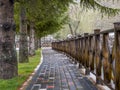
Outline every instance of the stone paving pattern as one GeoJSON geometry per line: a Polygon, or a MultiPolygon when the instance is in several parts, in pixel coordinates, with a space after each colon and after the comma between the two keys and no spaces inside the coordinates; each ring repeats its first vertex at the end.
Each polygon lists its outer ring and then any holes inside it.
{"type": "Polygon", "coordinates": [[[31,82],[31,83],[26,90],[97,90],[97,88],[86,78],[88,77],[85,77],[81,74],[79,69],[77,68],[75,64],[73,64],[67,56],[63,54],[58,52],[51,49],[43,49],[43,62],[36,74],[31,82]]]}

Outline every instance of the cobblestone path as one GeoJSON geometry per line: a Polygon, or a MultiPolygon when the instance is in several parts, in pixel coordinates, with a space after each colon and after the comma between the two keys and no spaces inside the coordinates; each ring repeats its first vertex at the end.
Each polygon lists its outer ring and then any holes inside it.
{"type": "Polygon", "coordinates": [[[43,62],[40,67],[30,84],[27,89],[28,90],[97,90],[97,89],[87,78],[82,76],[80,73],[79,69],[73,64],[70,62],[69,58],[65,56],[65,55],[55,51],[51,49],[43,49],[43,62]]]}

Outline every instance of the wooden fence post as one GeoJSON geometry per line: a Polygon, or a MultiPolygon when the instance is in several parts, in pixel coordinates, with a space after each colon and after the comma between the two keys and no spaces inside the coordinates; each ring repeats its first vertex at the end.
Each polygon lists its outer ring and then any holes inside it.
{"type": "Polygon", "coordinates": [[[78,63],[79,61],[79,57],[78,59],[79,53],[79,41],[77,37],[76,40],[76,59],[78,63]]]}
{"type": "Polygon", "coordinates": [[[120,90],[120,22],[117,22],[115,23],[114,24],[115,39],[115,54],[116,52],[115,59],[115,90],[120,90]]]}
{"type": "Polygon", "coordinates": [[[77,47],[78,44],[76,36],[74,39],[74,47],[75,51],[74,54],[75,52],[74,56],[75,60],[75,64],[77,64],[77,55],[78,45],[77,47]]]}
{"type": "Polygon", "coordinates": [[[79,68],[82,68],[82,38],[83,37],[79,38],[79,68]]]}
{"type": "Polygon", "coordinates": [[[101,66],[100,53],[100,36],[99,32],[100,34],[100,29],[95,29],[94,32],[96,34],[95,37],[95,60],[96,74],[96,84],[100,84],[101,82],[101,66]]]}
{"type": "Polygon", "coordinates": [[[89,44],[88,33],[83,34],[85,35],[84,39],[85,37],[85,59],[84,57],[85,61],[85,67],[86,69],[85,74],[88,75],[90,74],[89,67],[89,44]]]}
{"type": "Polygon", "coordinates": [[[110,84],[111,80],[112,72],[112,68],[109,61],[110,59],[110,52],[108,40],[109,38],[109,34],[108,33],[104,33],[103,36],[102,50],[103,61],[103,65],[104,77],[104,81],[108,84],[110,84]]]}
{"type": "Polygon", "coordinates": [[[93,73],[94,69],[94,57],[95,53],[94,48],[94,37],[92,36],[89,37],[90,43],[89,42],[90,47],[89,50],[90,48],[90,55],[89,53],[90,57],[89,55],[90,67],[90,71],[92,71],[93,73]]]}
{"type": "Polygon", "coordinates": [[[81,41],[81,64],[84,65],[84,38],[82,36],[81,41]]]}
{"type": "Polygon", "coordinates": [[[88,33],[84,33],[83,44],[83,65],[86,69],[86,64],[87,52],[87,45],[86,38],[87,40],[86,36],[88,35],[88,33]]]}
{"type": "Polygon", "coordinates": [[[69,43],[70,41],[70,56],[72,56],[72,41],[70,39],[69,43]]]}

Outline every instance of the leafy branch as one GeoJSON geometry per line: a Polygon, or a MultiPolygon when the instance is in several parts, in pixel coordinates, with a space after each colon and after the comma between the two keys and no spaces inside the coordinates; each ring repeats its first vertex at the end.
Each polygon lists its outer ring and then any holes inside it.
{"type": "Polygon", "coordinates": [[[87,10],[87,9],[91,9],[100,11],[102,14],[103,15],[104,14],[110,16],[114,16],[118,14],[120,10],[120,9],[112,8],[105,6],[101,5],[100,3],[95,0],[80,0],[80,4],[83,8],[87,10]]]}

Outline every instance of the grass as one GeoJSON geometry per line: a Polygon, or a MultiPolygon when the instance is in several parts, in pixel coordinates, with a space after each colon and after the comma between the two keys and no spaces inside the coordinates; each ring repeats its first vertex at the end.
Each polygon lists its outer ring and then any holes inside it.
{"type": "Polygon", "coordinates": [[[26,80],[29,76],[34,70],[39,63],[40,61],[40,49],[36,51],[36,55],[29,58],[29,63],[24,63],[20,64],[19,62],[18,67],[18,76],[8,80],[0,80],[0,90],[17,90],[26,80]]]}

